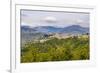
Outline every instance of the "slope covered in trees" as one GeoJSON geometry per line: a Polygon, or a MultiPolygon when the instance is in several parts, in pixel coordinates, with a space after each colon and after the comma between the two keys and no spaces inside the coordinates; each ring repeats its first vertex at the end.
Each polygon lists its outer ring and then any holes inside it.
{"type": "Polygon", "coordinates": [[[62,61],[77,60],[88,60],[89,58],[89,38],[85,38],[81,37],[83,38],[73,37],[73,38],[71,37],[69,38],[63,39],[51,38],[51,39],[41,43],[42,42],[32,42],[32,41],[27,43],[23,46],[21,48],[21,63],[25,63],[36,62],[40,62],[55,61],[62,61]]]}

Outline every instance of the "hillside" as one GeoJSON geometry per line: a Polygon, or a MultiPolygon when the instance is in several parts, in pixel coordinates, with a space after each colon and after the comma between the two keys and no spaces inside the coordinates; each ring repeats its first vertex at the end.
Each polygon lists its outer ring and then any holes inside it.
{"type": "Polygon", "coordinates": [[[25,63],[36,62],[40,62],[55,61],[64,61],[79,60],[89,60],[89,37],[80,36],[80,37],[79,39],[76,35],[76,37],[71,37],[63,39],[53,38],[52,38],[49,40],[43,42],[37,41],[39,42],[32,42],[32,41],[27,43],[23,46],[21,48],[21,63],[25,63]]]}

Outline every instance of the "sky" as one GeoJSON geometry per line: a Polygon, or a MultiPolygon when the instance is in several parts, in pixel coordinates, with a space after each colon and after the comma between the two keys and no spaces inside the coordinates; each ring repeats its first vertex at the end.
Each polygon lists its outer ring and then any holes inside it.
{"type": "Polygon", "coordinates": [[[83,27],[89,27],[89,13],[85,13],[75,12],[61,12],[47,11],[42,11],[28,10],[21,10],[21,15],[20,13],[21,21],[21,25],[24,26],[36,27],[39,26],[48,26],[61,27],[65,27],[73,25],[79,25],[83,27]]]}

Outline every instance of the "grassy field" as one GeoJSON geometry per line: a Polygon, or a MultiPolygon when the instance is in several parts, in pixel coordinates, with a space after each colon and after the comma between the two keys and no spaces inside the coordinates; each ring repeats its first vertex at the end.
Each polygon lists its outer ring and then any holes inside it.
{"type": "Polygon", "coordinates": [[[32,42],[31,40],[31,42],[27,42],[24,46],[21,46],[21,63],[26,63],[37,62],[41,62],[56,61],[63,61],[78,60],[88,60],[90,55],[89,54],[89,37],[85,37],[81,36],[80,38],[76,37],[72,37],[74,38],[70,37],[65,39],[62,39],[52,38],[48,40],[43,42],[38,42],[40,41],[36,42],[32,42]]]}

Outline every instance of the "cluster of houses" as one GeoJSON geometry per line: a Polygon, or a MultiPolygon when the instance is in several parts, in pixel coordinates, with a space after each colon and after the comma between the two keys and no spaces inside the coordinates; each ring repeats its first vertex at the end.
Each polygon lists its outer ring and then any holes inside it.
{"type": "Polygon", "coordinates": [[[45,34],[43,37],[45,38],[38,41],[43,42],[49,40],[51,39],[49,38],[56,38],[60,39],[73,38],[77,38],[75,37],[80,38],[86,38],[84,39],[89,38],[89,34],[88,33],[84,34],[78,34],[74,35],[76,34],[70,34],[60,33],[57,33],[53,34],[45,34]]]}
{"type": "Polygon", "coordinates": [[[45,35],[45,37],[53,38],[54,37],[59,39],[63,39],[71,37],[73,38],[76,37],[81,38],[79,37],[88,38],[89,36],[89,34],[88,33],[84,34],[72,34],[60,33],[57,33],[53,34],[45,35]]]}

